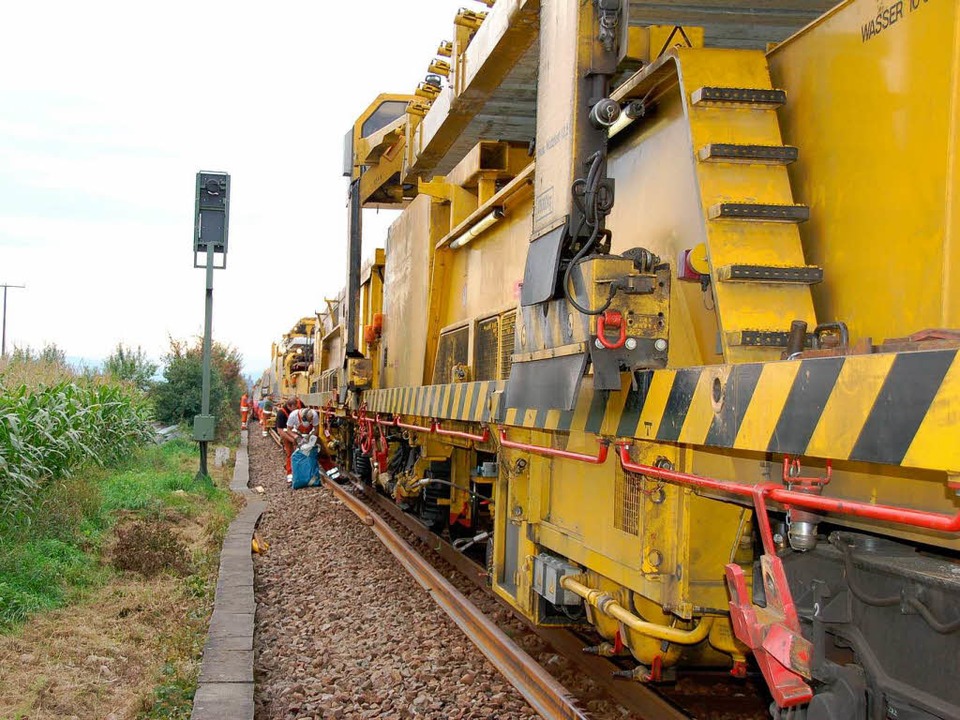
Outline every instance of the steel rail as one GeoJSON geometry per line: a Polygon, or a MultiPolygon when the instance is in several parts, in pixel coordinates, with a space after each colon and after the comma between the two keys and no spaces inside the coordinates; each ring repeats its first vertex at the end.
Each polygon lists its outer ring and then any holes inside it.
{"type": "Polygon", "coordinates": [[[282,442],[279,436],[279,434],[275,427],[271,427],[268,431],[269,437],[275,442],[278,447],[282,448],[282,442]]]}
{"type": "Polygon", "coordinates": [[[587,716],[578,708],[570,693],[471,603],[417,553],[391,528],[380,520],[363,502],[329,479],[324,478],[324,482],[337,498],[369,526],[389,550],[436,602],[541,716],[548,719],[578,719],[587,720],[587,716]]]}

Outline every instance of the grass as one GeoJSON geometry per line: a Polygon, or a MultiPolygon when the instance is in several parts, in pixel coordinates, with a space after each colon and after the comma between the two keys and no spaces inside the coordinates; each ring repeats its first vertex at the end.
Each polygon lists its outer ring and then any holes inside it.
{"type": "MultiPolygon", "coordinates": [[[[196,477],[197,451],[194,442],[178,440],[159,447],[149,444],[151,403],[131,385],[89,371],[80,375],[67,368],[62,358],[36,359],[27,354],[19,360],[0,359],[0,668],[0,717],[69,716],[94,717],[104,705],[126,708],[121,715],[149,720],[189,718],[199,670],[199,660],[214,592],[220,545],[234,511],[234,500],[224,486],[230,468],[212,469],[218,481],[196,477]]],[[[237,445],[236,421],[226,442],[237,445]]]]}
{"type": "Polygon", "coordinates": [[[23,543],[0,542],[0,630],[17,626],[34,613],[58,607],[87,588],[101,584],[109,574],[99,563],[94,556],[75,545],[60,540],[47,538],[23,543]]]}
{"type": "Polygon", "coordinates": [[[0,522],[0,632],[12,630],[34,613],[59,607],[81,597],[88,589],[100,586],[110,578],[112,571],[100,557],[106,541],[112,539],[114,526],[121,520],[160,521],[209,514],[214,524],[225,527],[233,510],[229,493],[206,478],[195,477],[196,450],[191,442],[177,440],[162,446],[151,446],[134,453],[117,470],[89,469],[83,473],[48,486],[33,513],[8,517],[0,522]]]}
{"type": "Polygon", "coordinates": [[[196,677],[191,673],[184,673],[183,669],[175,662],[168,661],[164,664],[160,681],[155,690],[152,704],[149,709],[140,715],[141,720],[188,720],[192,711],[193,699],[196,689],[196,677]]]}

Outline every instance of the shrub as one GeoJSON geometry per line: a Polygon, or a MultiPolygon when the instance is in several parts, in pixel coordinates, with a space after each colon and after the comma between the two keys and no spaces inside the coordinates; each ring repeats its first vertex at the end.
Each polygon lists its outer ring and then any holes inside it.
{"type": "Polygon", "coordinates": [[[142,391],[148,391],[153,385],[153,377],[159,367],[148,359],[142,348],[138,346],[135,350],[118,343],[114,351],[103,363],[103,372],[105,376],[121,381],[129,382],[142,391]]]}
{"type": "Polygon", "coordinates": [[[113,566],[120,570],[137,572],[147,577],[151,577],[168,569],[178,574],[186,574],[188,570],[188,562],[186,546],[174,533],[168,523],[160,521],[139,521],[131,525],[117,528],[117,542],[113,555],[113,566]]]}
{"type": "MultiPolygon", "coordinates": [[[[164,379],[150,392],[155,404],[157,421],[171,424],[190,423],[195,415],[201,413],[202,340],[198,338],[192,346],[183,341],[170,339],[170,351],[164,358],[164,379]]],[[[239,422],[239,400],[246,388],[246,382],[241,375],[241,357],[235,348],[214,341],[211,356],[210,406],[212,415],[217,416],[220,430],[237,426],[239,422]]]]}

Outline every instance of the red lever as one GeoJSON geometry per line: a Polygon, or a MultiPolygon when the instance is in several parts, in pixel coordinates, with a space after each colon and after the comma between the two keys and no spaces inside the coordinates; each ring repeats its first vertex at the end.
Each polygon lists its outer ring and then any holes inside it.
{"type": "MultiPolygon", "coordinates": [[[[638,463],[631,460],[629,443],[621,443],[618,449],[623,470],[685,486],[752,497],[765,552],[761,557],[761,568],[768,605],[761,614],[753,604],[742,568],[734,563],[726,565],[726,577],[731,596],[729,607],[735,635],[752,649],[777,704],[781,707],[791,707],[811,700],[812,692],[804,679],[809,677],[813,646],[802,636],[795,607],[781,559],[777,555],[766,507],[768,498],[787,507],[796,507],[866,518],[949,533],[960,532],[960,511],[953,516],[901,507],[871,504],[787,489],[781,485],[770,483],[751,484],[721,480],[638,463]]],[[[789,476],[790,463],[785,463],[788,481],[799,480],[789,476]]],[[[827,476],[817,484],[821,486],[830,479],[829,464],[827,476]]]]}
{"type": "Polygon", "coordinates": [[[599,316],[597,320],[597,338],[603,347],[612,350],[621,348],[624,344],[626,339],[626,325],[620,312],[608,310],[599,316]],[[617,340],[612,343],[607,340],[605,336],[606,329],[608,325],[612,328],[619,328],[619,334],[617,340]]]}

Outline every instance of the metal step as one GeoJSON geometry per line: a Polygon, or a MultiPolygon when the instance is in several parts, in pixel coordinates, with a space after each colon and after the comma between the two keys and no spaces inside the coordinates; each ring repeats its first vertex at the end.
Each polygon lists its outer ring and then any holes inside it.
{"type": "MultiPolygon", "coordinates": [[[[790,332],[784,331],[756,330],[740,330],[727,332],[727,341],[729,346],[786,348],[790,332]]],[[[808,348],[813,346],[814,338],[813,333],[807,333],[805,344],[808,348]]]]}
{"type": "Polygon", "coordinates": [[[698,156],[701,161],[746,164],[786,165],[798,160],[798,149],[793,146],[755,145],[719,143],[710,143],[699,150],[698,156]]]}
{"type": "Polygon", "coordinates": [[[718,268],[716,273],[718,280],[725,282],[753,282],[787,284],[801,284],[810,285],[820,283],[823,279],[823,268],[816,266],[769,266],[746,264],[732,264],[718,268]]]}
{"type": "Polygon", "coordinates": [[[711,220],[720,219],[731,219],[751,221],[797,223],[804,222],[809,219],[809,207],[798,204],[768,204],[724,202],[715,204],[709,208],[708,215],[711,220]]]}
{"type": "Polygon", "coordinates": [[[741,107],[748,107],[760,109],[776,109],[786,103],[786,94],[784,90],[776,89],[766,89],[719,87],[702,87],[691,94],[691,103],[696,106],[741,107]]]}

